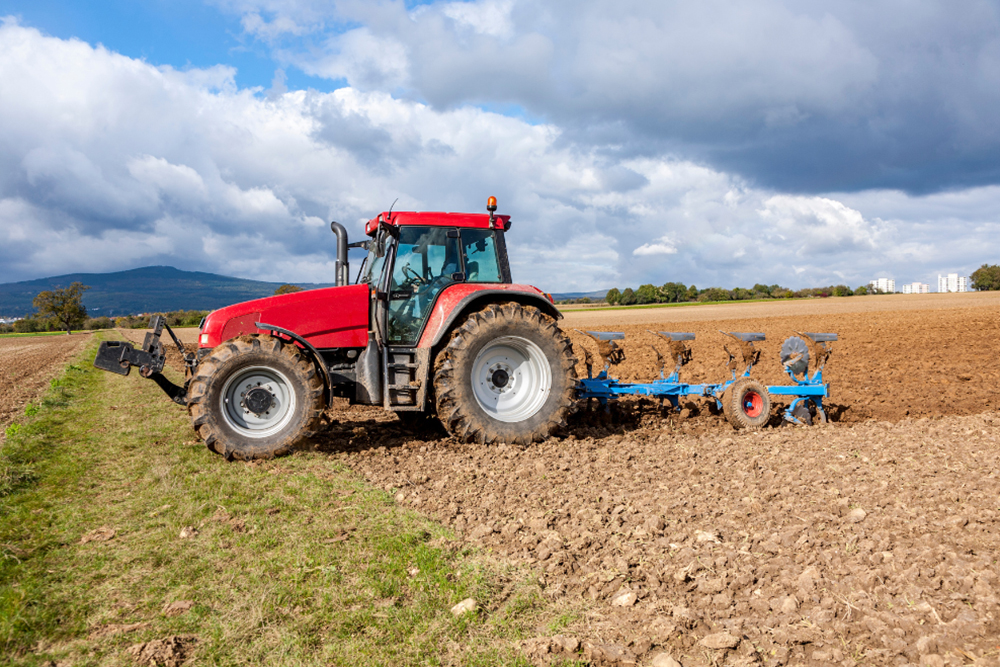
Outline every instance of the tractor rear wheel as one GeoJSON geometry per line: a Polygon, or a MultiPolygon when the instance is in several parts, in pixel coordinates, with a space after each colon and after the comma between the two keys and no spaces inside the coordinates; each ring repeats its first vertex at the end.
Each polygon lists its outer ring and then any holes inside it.
{"type": "Polygon", "coordinates": [[[555,320],[535,307],[512,303],[490,305],[472,314],[453,332],[447,346],[436,356],[434,386],[438,416],[448,432],[466,442],[527,444],[541,440],[566,427],[566,419],[575,404],[576,362],[569,339],[558,327],[555,320]]]}
{"type": "Polygon", "coordinates": [[[722,401],[725,414],[728,420],[735,429],[752,430],[758,430],[766,424],[770,416],[770,398],[766,388],[761,382],[747,377],[743,377],[736,380],[724,393],[722,401]]]}
{"type": "Polygon", "coordinates": [[[229,459],[247,460],[269,458],[287,453],[297,445],[315,434],[324,406],[323,382],[314,365],[301,354],[296,347],[271,336],[249,336],[225,342],[214,349],[198,366],[189,387],[189,412],[195,429],[209,449],[229,459]]]}

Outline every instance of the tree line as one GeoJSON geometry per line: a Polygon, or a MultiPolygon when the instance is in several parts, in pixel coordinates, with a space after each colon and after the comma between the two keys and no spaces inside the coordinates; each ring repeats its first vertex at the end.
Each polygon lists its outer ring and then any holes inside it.
{"type": "MultiPolygon", "coordinates": [[[[0,324],[0,333],[37,333],[63,331],[69,333],[75,330],[95,330],[116,328],[126,328],[139,329],[148,327],[150,315],[132,315],[113,318],[107,317],[89,317],[86,308],[82,303],[82,295],[90,287],[74,281],[68,288],[59,288],[40,292],[33,301],[36,312],[10,324],[0,324]]],[[[197,326],[209,311],[188,310],[164,313],[167,324],[173,327],[197,326]]]]}
{"type": "Polygon", "coordinates": [[[636,289],[628,288],[621,290],[614,288],[607,293],[605,300],[611,305],[634,305],[668,303],[703,302],[800,298],[863,295],[879,292],[864,284],[854,289],[844,285],[794,290],[775,284],[771,285],[756,284],[751,288],[737,287],[729,290],[718,287],[699,289],[694,285],[689,286],[678,282],[668,282],[661,286],[646,284],[640,286],[636,289]]]}
{"type": "Polygon", "coordinates": [[[978,291],[991,291],[1000,290],[1000,265],[994,265],[984,264],[970,275],[972,288],[978,291]]]}
{"type": "MultiPolygon", "coordinates": [[[[766,299],[779,299],[862,295],[883,293],[867,284],[853,289],[845,285],[793,290],[777,285],[756,284],[751,288],[736,287],[730,290],[717,287],[698,289],[695,285],[687,286],[683,283],[668,282],[661,286],[645,284],[636,289],[628,288],[621,290],[614,288],[607,293],[605,300],[611,305],[633,305],[667,303],[731,301],[766,299]]],[[[977,291],[1000,290],[1000,265],[984,264],[971,274],[971,287],[977,291]]]]}

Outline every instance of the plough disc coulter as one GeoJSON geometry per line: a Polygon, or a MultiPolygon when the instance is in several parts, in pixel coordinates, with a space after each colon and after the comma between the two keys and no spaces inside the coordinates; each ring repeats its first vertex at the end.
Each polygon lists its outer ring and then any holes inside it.
{"type": "Polygon", "coordinates": [[[610,368],[625,360],[624,350],[615,343],[625,339],[623,332],[578,331],[597,342],[602,369],[594,375],[594,358],[589,350],[584,349],[587,378],[578,380],[577,397],[581,399],[596,400],[607,409],[608,402],[623,396],[643,396],[668,401],[674,410],[679,410],[680,397],[699,397],[713,400],[735,428],[753,430],[761,428],[768,421],[772,396],[784,396],[792,399],[782,416],[787,422],[809,426],[812,422],[811,403],[822,422],[828,421],[822,400],[829,396],[829,384],[823,382],[822,372],[831,351],[827,344],[838,339],[835,333],[797,333],[784,341],[780,355],[783,367],[792,384],[767,386],[750,376],[760,356],[753,343],[765,340],[765,334],[757,332],[719,332],[731,340],[732,348],[727,344],[724,348],[730,356],[727,368],[731,376],[720,383],[696,384],[681,382],[681,368],[691,360],[691,352],[685,342],[695,340],[695,333],[649,331],[663,341],[668,349],[666,354],[653,345],[659,364],[659,379],[646,383],[623,383],[609,375],[610,368]],[[815,368],[809,375],[810,360],[815,368]]]}

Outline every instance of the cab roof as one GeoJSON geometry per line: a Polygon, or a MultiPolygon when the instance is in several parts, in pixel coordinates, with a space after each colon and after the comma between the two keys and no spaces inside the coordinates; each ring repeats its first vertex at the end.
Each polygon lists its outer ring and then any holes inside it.
{"type": "Polygon", "coordinates": [[[508,229],[510,216],[504,215],[494,215],[494,226],[490,226],[490,216],[486,214],[454,213],[446,212],[391,212],[386,211],[366,223],[365,231],[367,235],[374,236],[377,231],[380,220],[394,226],[436,226],[485,229],[508,229]]]}

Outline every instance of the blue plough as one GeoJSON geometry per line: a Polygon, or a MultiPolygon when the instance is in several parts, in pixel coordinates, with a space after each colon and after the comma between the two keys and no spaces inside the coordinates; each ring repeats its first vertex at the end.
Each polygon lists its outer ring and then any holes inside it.
{"type": "Polygon", "coordinates": [[[732,376],[719,384],[691,384],[680,381],[680,370],[692,357],[686,341],[695,340],[695,334],[684,332],[650,332],[667,342],[670,350],[666,359],[654,345],[659,363],[660,379],[647,383],[625,383],[609,376],[610,367],[624,360],[624,351],[615,341],[625,340],[624,332],[578,331],[596,341],[604,368],[595,376],[593,372],[593,358],[588,350],[584,349],[587,378],[578,381],[577,398],[595,400],[607,409],[610,401],[626,395],[643,396],[668,401],[674,410],[680,410],[680,398],[690,396],[712,399],[735,428],[754,430],[760,428],[768,421],[772,396],[794,397],[782,416],[787,422],[800,425],[812,424],[811,403],[822,422],[828,421],[822,399],[829,397],[829,384],[823,382],[822,372],[831,351],[827,343],[837,340],[837,333],[797,333],[784,342],[781,348],[781,363],[793,384],[766,386],[751,377],[751,372],[760,355],[752,343],[765,340],[764,333],[720,332],[736,341],[737,349],[725,348],[731,358],[727,367],[732,376]],[[669,361],[673,361],[673,371],[666,377],[665,369],[669,361]],[[808,370],[811,355],[815,369],[811,376],[808,370]]]}

